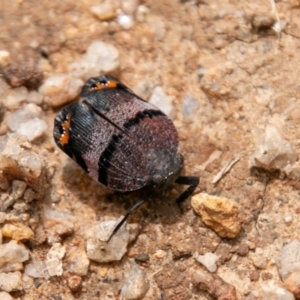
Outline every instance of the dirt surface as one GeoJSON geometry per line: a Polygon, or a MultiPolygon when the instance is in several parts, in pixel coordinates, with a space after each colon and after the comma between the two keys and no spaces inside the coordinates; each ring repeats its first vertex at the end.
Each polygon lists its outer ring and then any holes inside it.
{"type": "MultiPolygon", "coordinates": [[[[67,260],[63,259],[64,273],[60,276],[33,279],[27,288],[9,293],[16,299],[135,299],[119,295],[133,262],[142,269],[150,287],[142,299],[226,299],[191,283],[192,272],[205,268],[192,257],[197,252],[202,255],[211,251],[218,256],[216,275],[235,288],[237,296],[228,299],[269,299],[263,291],[270,281],[281,288],[282,282],[276,268],[275,259],[282,246],[299,236],[300,189],[299,178],[290,178],[281,170],[266,170],[262,168],[251,168],[249,160],[255,150],[257,130],[264,131],[267,124],[272,124],[278,129],[282,137],[294,145],[298,155],[300,140],[299,60],[300,34],[299,3],[294,1],[276,1],[277,14],[272,7],[272,1],[167,1],[141,1],[146,12],[143,18],[134,13],[134,25],[129,29],[123,29],[115,18],[103,22],[91,14],[90,8],[99,3],[94,0],[72,1],[0,0],[0,49],[9,51],[12,61],[13,74],[22,79],[20,84],[34,90],[47,78],[56,74],[67,73],[69,64],[81,58],[92,41],[99,40],[115,46],[119,50],[120,67],[112,73],[133,88],[143,83],[142,96],[148,98],[155,86],[160,86],[172,100],[176,112],[174,122],[180,138],[181,152],[185,158],[185,174],[199,176],[200,183],[195,193],[203,192],[232,199],[240,205],[242,231],[235,239],[221,238],[194,213],[188,199],[183,205],[183,214],[173,202],[180,190],[177,186],[160,195],[129,218],[129,223],[140,223],[140,229],[136,239],[131,242],[122,260],[114,263],[99,263],[91,261],[87,274],[76,279],[66,266],[67,260]],[[228,161],[238,155],[242,156],[216,184],[212,183],[213,178],[228,161]],[[188,116],[182,113],[185,97],[196,99],[196,107],[188,116]],[[266,264],[253,263],[255,252],[266,258],[266,264]],[[282,24],[277,33],[273,28],[276,24],[282,24]],[[42,69],[42,77],[36,71],[36,65],[42,69]],[[76,280],[82,281],[80,287],[76,289],[76,280]]],[[[101,220],[121,217],[137,199],[133,196],[114,193],[95,182],[57,148],[52,138],[53,120],[58,110],[41,104],[48,127],[43,137],[33,142],[39,149],[50,174],[44,188],[45,193],[42,198],[30,203],[27,214],[38,223],[43,207],[51,207],[72,214],[75,219],[73,232],[62,237],[59,242],[65,246],[67,254],[74,248],[85,249],[85,231],[101,220]]],[[[38,245],[29,241],[26,245],[31,248],[32,258],[44,260],[51,246],[46,241],[38,245]]],[[[4,70],[3,74],[9,82],[10,72],[4,70]]],[[[15,109],[6,109],[7,116],[15,109]]]]}

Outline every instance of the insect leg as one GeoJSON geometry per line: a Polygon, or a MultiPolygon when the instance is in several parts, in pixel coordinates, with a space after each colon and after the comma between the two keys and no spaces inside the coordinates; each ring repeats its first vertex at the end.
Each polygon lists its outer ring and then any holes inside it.
{"type": "Polygon", "coordinates": [[[175,183],[183,185],[189,185],[189,187],[181,194],[180,194],[176,200],[177,203],[180,207],[180,204],[188,198],[193,192],[196,188],[199,183],[200,180],[199,177],[193,176],[179,176],[175,181],[175,183]]]}

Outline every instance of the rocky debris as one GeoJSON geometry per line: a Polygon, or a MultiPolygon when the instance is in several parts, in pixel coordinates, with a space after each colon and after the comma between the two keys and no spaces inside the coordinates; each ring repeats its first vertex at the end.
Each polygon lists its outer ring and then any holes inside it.
{"type": "Polygon", "coordinates": [[[118,69],[120,64],[119,59],[119,51],[112,45],[96,40],[91,43],[88,48],[86,53],[82,59],[74,62],[69,66],[70,75],[76,78],[81,78],[82,80],[86,80],[91,77],[95,77],[102,73],[109,73],[118,69]]]}
{"type": "Polygon", "coordinates": [[[34,232],[27,226],[21,223],[16,223],[16,222],[12,224],[5,224],[2,229],[2,234],[4,237],[8,237],[14,240],[19,241],[26,241],[30,239],[34,236],[34,232]]]}
{"type": "Polygon", "coordinates": [[[285,168],[289,165],[293,165],[296,161],[297,157],[297,152],[295,147],[287,140],[282,137],[278,129],[274,125],[268,124],[266,127],[265,132],[263,133],[257,130],[253,132],[255,143],[255,149],[254,153],[249,160],[250,167],[259,167],[263,168],[267,170],[273,170],[278,169],[285,172],[285,168]]]}
{"type": "Polygon", "coordinates": [[[47,240],[48,244],[53,245],[53,244],[61,242],[63,237],[71,235],[74,231],[74,227],[75,217],[70,213],[53,209],[48,207],[44,207],[42,218],[44,228],[47,233],[47,240]]]}
{"type": "Polygon", "coordinates": [[[199,253],[195,253],[194,258],[205,267],[208,271],[212,273],[216,271],[217,270],[217,266],[216,263],[218,259],[218,256],[210,252],[209,252],[202,255],[197,254],[199,253]]]}
{"type": "Polygon", "coordinates": [[[24,262],[28,260],[29,258],[29,252],[25,247],[24,245],[13,240],[11,240],[11,241],[5,244],[0,245],[0,272],[4,272],[10,269],[10,271],[19,270],[20,266],[24,262]]]}
{"type": "Polygon", "coordinates": [[[163,87],[158,86],[154,88],[154,89],[151,96],[150,97],[149,102],[157,107],[171,119],[174,119],[176,114],[174,106],[173,106],[171,98],[166,95],[162,88],[163,87]]]}
{"type": "Polygon", "coordinates": [[[56,75],[48,78],[39,89],[39,93],[44,97],[44,103],[50,107],[55,107],[63,105],[75,99],[79,94],[84,83],[81,79],[76,78],[63,74],[59,75],[56,75]]]}
{"type": "Polygon", "coordinates": [[[121,296],[129,300],[129,299],[134,300],[143,299],[145,295],[149,289],[150,286],[147,277],[146,273],[143,269],[133,262],[131,261],[130,271],[128,275],[127,275],[124,283],[121,289],[121,296]]]}
{"type": "Polygon", "coordinates": [[[74,275],[70,277],[67,282],[68,286],[72,292],[77,292],[81,289],[82,283],[82,278],[80,276],[74,275]]]}
{"type": "Polygon", "coordinates": [[[2,273],[0,273],[0,290],[7,292],[18,291],[22,290],[23,288],[21,273],[22,272],[17,271],[16,272],[2,273]]]}
{"type": "Polygon", "coordinates": [[[256,248],[255,251],[255,253],[250,256],[254,266],[259,269],[265,269],[267,266],[268,261],[266,257],[265,258],[263,249],[259,248],[256,248]]]}
{"type": "Polygon", "coordinates": [[[20,107],[22,103],[26,102],[28,97],[28,91],[26,87],[22,86],[17,88],[16,88],[7,93],[5,97],[3,97],[3,103],[6,108],[11,110],[16,109],[20,107]]]}
{"type": "Polygon", "coordinates": [[[47,255],[46,261],[45,262],[50,276],[61,276],[63,272],[62,263],[62,259],[64,256],[66,251],[64,246],[58,243],[55,243],[48,252],[47,255]]]}
{"type": "Polygon", "coordinates": [[[242,218],[240,212],[239,205],[234,201],[227,198],[214,196],[209,195],[205,193],[200,193],[192,197],[191,204],[196,213],[200,215],[203,221],[206,225],[212,229],[221,237],[232,238],[236,237],[239,233],[241,228],[242,218]]]}
{"type": "Polygon", "coordinates": [[[93,6],[90,9],[91,13],[97,18],[101,21],[109,21],[113,19],[117,16],[117,8],[115,4],[115,3],[107,1],[106,1],[93,6]]]}
{"type": "Polygon", "coordinates": [[[45,192],[46,172],[45,166],[43,161],[39,155],[32,149],[32,146],[25,137],[17,134],[10,134],[5,136],[0,136],[0,169],[4,177],[8,180],[14,179],[18,179],[24,181],[30,187],[35,191],[39,193],[36,194],[37,198],[45,192]]]}
{"type": "Polygon", "coordinates": [[[34,261],[25,265],[24,273],[31,277],[36,278],[44,278],[48,279],[49,277],[48,269],[47,268],[46,264],[44,261],[34,260],[34,261]]]}
{"type": "Polygon", "coordinates": [[[287,290],[279,286],[275,283],[272,281],[268,281],[262,286],[261,295],[260,294],[261,298],[259,299],[263,299],[282,300],[295,300],[295,298],[293,294],[287,290]]]}
{"type": "Polygon", "coordinates": [[[300,241],[295,239],[290,242],[284,246],[282,248],[276,259],[276,265],[281,278],[282,278],[282,280],[288,279],[286,278],[295,271],[300,269],[300,241]]]}
{"type": "MultiPolygon", "coordinates": [[[[219,300],[236,300],[237,298],[236,291],[235,287],[231,285],[226,282],[220,277],[217,275],[206,272],[200,270],[196,270],[192,272],[191,281],[194,286],[202,290],[204,290],[208,292],[211,296],[219,300]]],[[[272,299],[270,298],[265,298],[268,299],[272,299]]]]}
{"type": "Polygon", "coordinates": [[[3,300],[13,300],[12,296],[10,296],[10,294],[6,292],[0,292],[0,299],[3,300]]]}
{"type": "Polygon", "coordinates": [[[13,132],[22,135],[26,136],[29,141],[31,142],[41,137],[45,133],[48,128],[47,122],[41,119],[42,109],[35,104],[31,103],[22,107],[8,116],[7,121],[8,128],[13,132]]]}
{"type": "Polygon", "coordinates": [[[66,270],[73,274],[80,276],[86,276],[88,271],[90,262],[85,251],[83,249],[75,248],[77,249],[73,249],[67,253],[66,262],[66,270]]]}
{"type": "Polygon", "coordinates": [[[300,269],[298,269],[289,274],[289,276],[284,280],[283,284],[286,289],[290,291],[294,295],[296,299],[299,299],[300,297],[300,269]]]}
{"type": "Polygon", "coordinates": [[[1,70],[3,75],[6,80],[12,87],[16,87],[25,86],[29,88],[34,89],[38,87],[41,83],[44,77],[42,71],[38,67],[34,60],[28,61],[16,61],[13,63],[5,65],[7,66],[2,66],[1,70]]]}
{"type": "Polygon", "coordinates": [[[38,92],[34,90],[28,93],[27,100],[28,103],[33,103],[37,105],[41,105],[43,102],[43,95],[38,92]]]}
{"type": "Polygon", "coordinates": [[[88,238],[86,244],[86,249],[88,258],[95,261],[100,262],[104,262],[119,261],[127,251],[127,247],[129,242],[129,232],[124,224],[113,237],[108,244],[106,243],[111,233],[115,227],[118,223],[120,219],[118,220],[113,220],[105,221],[96,225],[89,230],[88,238]]]}
{"type": "Polygon", "coordinates": [[[11,196],[15,199],[20,199],[23,195],[27,186],[25,182],[17,180],[14,180],[12,183],[12,187],[11,196]]]}

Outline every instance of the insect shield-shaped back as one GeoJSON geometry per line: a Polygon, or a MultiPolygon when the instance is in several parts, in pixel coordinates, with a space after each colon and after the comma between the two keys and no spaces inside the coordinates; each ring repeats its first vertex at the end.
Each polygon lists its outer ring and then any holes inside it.
{"type": "Polygon", "coordinates": [[[82,89],[81,94],[82,101],[68,105],[61,110],[55,118],[54,127],[54,139],[58,146],[75,161],[93,178],[109,188],[123,192],[137,190],[147,186],[159,187],[170,184],[176,179],[182,167],[182,158],[178,151],[178,135],[173,124],[159,109],[140,98],[113,76],[103,75],[88,80],[82,89]]]}

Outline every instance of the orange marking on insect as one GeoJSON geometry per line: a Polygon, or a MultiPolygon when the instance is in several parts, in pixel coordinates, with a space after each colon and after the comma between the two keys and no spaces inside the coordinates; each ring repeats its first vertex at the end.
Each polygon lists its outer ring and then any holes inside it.
{"type": "Polygon", "coordinates": [[[112,89],[117,87],[117,82],[112,80],[113,81],[107,81],[105,84],[98,82],[94,85],[96,85],[96,89],[99,90],[106,89],[106,88],[110,89],[110,88],[112,89]]]}
{"type": "Polygon", "coordinates": [[[65,121],[63,122],[61,126],[62,126],[63,132],[61,136],[60,137],[60,142],[63,146],[64,145],[68,144],[70,137],[70,124],[71,126],[70,121],[70,115],[68,114],[65,121]]]}
{"type": "Polygon", "coordinates": [[[108,81],[106,85],[107,88],[116,88],[117,86],[117,82],[115,81],[108,81]]]}

